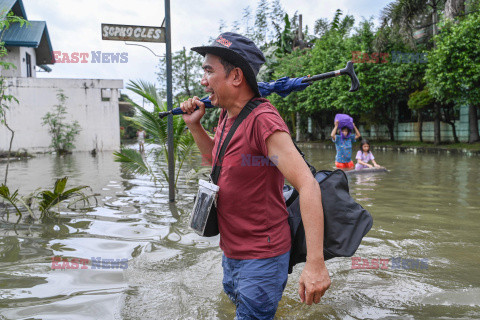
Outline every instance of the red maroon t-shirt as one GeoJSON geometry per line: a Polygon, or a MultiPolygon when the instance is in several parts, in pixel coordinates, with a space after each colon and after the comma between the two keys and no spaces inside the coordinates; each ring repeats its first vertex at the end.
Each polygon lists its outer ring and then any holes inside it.
{"type": "MultiPolygon", "coordinates": [[[[257,259],[273,257],[286,253],[291,247],[290,231],[288,221],[288,214],[283,196],[284,177],[275,165],[277,158],[268,159],[266,139],[277,130],[289,133],[287,126],[274,106],[267,99],[261,99],[263,103],[256,107],[240,125],[233,136],[226,150],[218,182],[219,190],[217,202],[218,222],[220,234],[220,246],[226,257],[234,259],[257,259]]],[[[211,157],[215,162],[221,134],[225,123],[225,131],[222,138],[222,144],[237,116],[229,119],[226,114],[224,118],[220,119],[214,139],[215,143],[211,157]]]]}

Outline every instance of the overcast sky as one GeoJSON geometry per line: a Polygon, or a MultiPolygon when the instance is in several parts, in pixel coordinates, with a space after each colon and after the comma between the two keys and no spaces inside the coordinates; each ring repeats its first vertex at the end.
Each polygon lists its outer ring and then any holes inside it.
{"type": "MultiPolygon", "coordinates": [[[[46,20],[52,45],[54,50],[68,53],[97,51],[119,53],[127,52],[128,56],[128,63],[108,63],[99,64],[85,63],[57,63],[50,67],[54,70],[49,73],[37,73],[37,77],[123,79],[125,86],[130,79],[142,79],[157,82],[158,58],[145,48],[127,45],[122,41],[107,41],[101,39],[101,23],[154,26],[161,26],[165,13],[163,0],[109,0],[23,0],[28,20],[46,20]]],[[[229,24],[235,20],[241,20],[243,7],[249,6],[255,12],[257,0],[234,1],[216,0],[172,0],[171,5],[172,35],[172,51],[178,50],[208,43],[208,38],[217,36],[220,18],[229,24]]],[[[338,8],[345,14],[354,15],[358,23],[363,17],[368,18],[373,17],[377,22],[381,9],[392,0],[337,0],[333,1],[317,0],[282,0],[282,6],[290,16],[296,11],[303,16],[303,23],[308,24],[311,31],[316,19],[323,18],[331,19],[338,8]]],[[[146,45],[158,55],[165,55],[165,44],[141,43],[146,45]]],[[[128,94],[127,90],[122,91],[128,94]]]]}

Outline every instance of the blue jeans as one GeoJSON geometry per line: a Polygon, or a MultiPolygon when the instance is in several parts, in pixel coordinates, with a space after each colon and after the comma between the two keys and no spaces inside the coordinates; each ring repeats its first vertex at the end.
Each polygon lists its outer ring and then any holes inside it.
{"type": "Polygon", "coordinates": [[[223,255],[222,260],[222,264],[224,272],[223,284],[225,292],[236,306],[236,320],[253,319],[273,319],[276,311],[288,278],[288,269],[290,252],[278,256],[265,259],[260,259],[240,260],[227,258],[223,255]]]}

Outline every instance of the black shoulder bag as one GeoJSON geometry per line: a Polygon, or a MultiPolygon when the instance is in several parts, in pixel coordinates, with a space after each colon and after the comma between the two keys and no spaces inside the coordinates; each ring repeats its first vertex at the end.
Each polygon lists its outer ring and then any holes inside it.
{"type": "MultiPolygon", "coordinates": [[[[294,143],[297,149],[307,163],[312,173],[320,186],[324,218],[324,260],[328,260],[335,257],[350,257],[356,252],[363,238],[371,228],[373,224],[373,219],[369,212],[366,210],[351,197],[349,193],[348,179],[344,171],[339,169],[332,171],[324,170],[318,171],[306,161],[303,153],[294,143]]],[[[287,208],[289,215],[288,219],[290,227],[292,243],[290,255],[289,270],[290,274],[293,270],[293,266],[298,263],[305,262],[307,254],[305,232],[301,216],[299,192],[289,185],[284,185],[283,192],[287,208]]]]}

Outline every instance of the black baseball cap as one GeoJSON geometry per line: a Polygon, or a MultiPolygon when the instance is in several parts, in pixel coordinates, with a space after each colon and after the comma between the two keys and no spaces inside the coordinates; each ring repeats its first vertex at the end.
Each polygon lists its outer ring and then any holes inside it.
{"type": "Polygon", "coordinates": [[[190,49],[204,56],[207,54],[212,54],[220,57],[242,70],[247,82],[253,90],[256,96],[260,97],[256,76],[258,73],[260,68],[265,62],[265,58],[263,54],[254,43],[253,41],[239,34],[227,32],[221,34],[208,46],[194,47],[190,49]]]}

